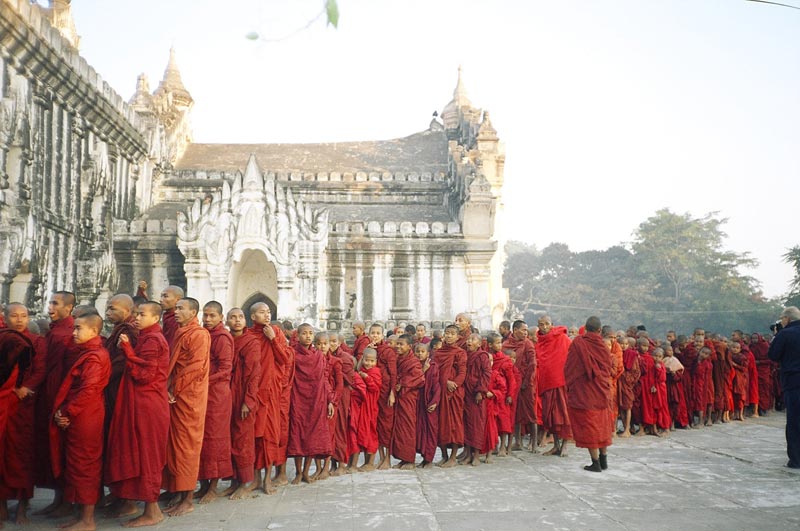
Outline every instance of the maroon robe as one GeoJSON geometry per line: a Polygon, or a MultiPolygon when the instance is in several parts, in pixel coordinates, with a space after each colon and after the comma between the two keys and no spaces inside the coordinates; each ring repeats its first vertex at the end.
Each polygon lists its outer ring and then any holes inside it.
{"type": "Polygon", "coordinates": [[[631,410],[634,404],[636,387],[641,375],[638,358],[638,353],[633,349],[626,349],[623,353],[623,364],[624,370],[618,381],[618,402],[620,410],[631,410]]]}
{"type": "Polygon", "coordinates": [[[356,338],[354,344],[353,349],[353,355],[356,359],[357,362],[360,361],[363,354],[364,349],[370,345],[370,340],[368,334],[363,334],[356,338]]]}
{"type": "Polygon", "coordinates": [[[379,412],[378,403],[380,392],[382,385],[382,375],[380,370],[377,366],[365,371],[367,377],[363,380],[365,385],[364,390],[364,399],[360,406],[357,429],[357,443],[359,448],[370,454],[374,454],[378,449],[378,437],[377,433],[378,413],[379,412]]]}
{"type": "Polygon", "coordinates": [[[746,353],[741,350],[739,354],[731,354],[731,359],[735,374],[733,382],[733,388],[734,408],[739,409],[747,404],[747,395],[749,386],[748,379],[748,361],[746,353]]]}
{"type": "Polygon", "coordinates": [[[96,337],[76,347],[79,357],[69,370],[55,397],[53,409],[69,419],[71,424],[65,429],[59,428],[54,422],[49,425],[51,444],[51,458],[54,478],[62,478],[64,487],[63,496],[65,502],[91,506],[98,502],[102,476],[103,432],[105,409],[103,392],[110,376],[111,366],[109,354],[103,347],[101,337],[96,337]]]}
{"type": "Polygon", "coordinates": [[[454,345],[443,344],[434,354],[434,362],[438,367],[440,376],[441,396],[439,404],[439,446],[453,445],[462,446],[464,441],[464,425],[463,421],[464,401],[464,388],[463,384],[466,376],[466,351],[454,345]],[[447,381],[453,381],[457,386],[454,391],[448,391],[447,381]]]}
{"type": "Polygon", "coordinates": [[[489,392],[494,396],[487,398],[487,419],[484,443],[481,449],[481,453],[487,453],[493,451],[497,447],[499,434],[497,417],[500,409],[500,405],[504,402],[506,396],[507,388],[506,378],[501,372],[493,370],[489,385],[489,392]]]}
{"type": "Polygon", "coordinates": [[[414,463],[416,455],[416,424],[419,389],[425,385],[425,378],[419,361],[413,353],[409,351],[406,355],[397,357],[397,384],[401,388],[396,393],[396,397],[393,429],[390,450],[392,456],[402,461],[414,463]]]}
{"type": "Polygon", "coordinates": [[[749,348],[746,350],[747,356],[748,389],[747,398],[747,405],[754,405],[758,408],[759,391],[758,370],[755,361],[755,356],[749,348]]]}
{"type": "Polygon", "coordinates": [[[289,438],[287,453],[291,457],[309,456],[322,457],[329,456],[331,452],[331,439],[327,417],[328,405],[333,395],[325,375],[325,358],[322,353],[312,347],[307,348],[299,344],[295,348],[295,373],[291,396],[291,406],[289,418],[289,438]]]}
{"type": "Polygon", "coordinates": [[[124,334],[128,337],[132,347],[135,349],[137,340],[138,332],[135,326],[135,318],[132,316],[126,320],[114,326],[114,327],[108,338],[105,339],[104,344],[105,348],[109,353],[111,361],[111,373],[108,385],[105,390],[106,410],[106,434],[115,408],[116,400],[122,376],[126,366],[126,360],[122,351],[122,347],[118,345],[120,336],[124,334]]]}
{"type": "Polygon", "coordinates": [[[334,416],[328,419],[329,429],[331,440],[331,457],[339,462],[346,462],[346,448],[341,447],[337,448],[336,441],[336,429],[339,419],[339,409],[344,387],[344,380],[341,359],[329,353],[325,356],[326,366],[326,378],[331,391],[331,395],[328,400],[334,404],[334,416]]]}
{"type": "Polygon", "coordinates": [[[365,381],[358,373],[354,373],[353,384],[350,395],[350,400],[349,415],[347,431],[347,452],[349,456],[359,453],[360,450],[358,438],[358,433],[362,407],[366,398],[367,389],[365,381]]]}
{"type": "Polygon", "coordinates": [[[515,423],[525,425],[537,422],[537,391],[536,386],[537,380],[536,376],[537,366],[536,353],[533,343],[526,338],[520,340],[511,335],[503,344],[503,349],[511,349],[515,351],[517,356],[515,364],[521,375],[521,384],[518,391],[515,423]]]}
{"type": "Polygon", "coordinates": [[[500,434],[511,434],[514,430],[514,426],[516,406],[515,400],[518,392],[517,379],[514,372],[515,366],[513,360],[507,356],[502,352],[494,352],[494,363],[492,367],[493,372],[500,372],[505,380],[506,396],[502,401],[497,403],[497,428],[500,434]],[[506,397],[512,397],[510,405],[506,397]]]}
{"type": "Polygon", "coordinates": [[[176,319],[174,310],[170,310],[164,311],[162,315],[162,326],[163,334],[171,350],[173,346],[177,331],[180,327],[176,319]]]}
{"type": "Polygon", "coordinates": [[[608,351],[600,335],[593,332],[588,332],[583,336],[576,337],[570,346],[564,369],[567,389],[567,397],[572,429],[576,446],[584,448],[603,448],[611,445],[612,426],[608,412],[610,408],[609,397],[611,370],[611,362],[608,351]]]}
{"type": "Polygon", "coordinates": [[[433,461],[438,445],[439,407],[441,396],[441,381],[438,366],[431,360],[429,367],[424,374],[425,382],[418,400],[416,432],[416,450],[428,463],[433,461]],[[434,404],[438,407],[429,413],[428,408],[434,404]]]}
{"type": "Polygon", "coordinates": [[[343,385],[336,408],[336,423],[334,427],[334,439],[333,458],[342,463],[346,463],[349,459],[351,454],[348,449],[348,431],[350,411],[351,394],[354,384],[355,373],[354,369],[355,365],[355,360],[351,354],[341,346],[331,354],[339,359],[341,363],[342,379],[343,385]]]}
{"type": "Polygon", "coordinates": [[[714,387],[712,377],[713,366],[710,357],[696,364],[695,376],[693,379],[693,386],[692,395],[694,400],[693,407],[693,411],[706,412],[707,406],[714,404],[714,387]]]}
{"type": "Polygon", "coordinates": [[[31,360],[35,356],[34,345],[23,333],[3,328],[0,332],[0,452],[0,493],[18,494],[19,479],[12,476],[15,472],[19,474],[21,466],[14,466],[19,459],[14,442],[15,434],[11,433],[13,429],[12,419],[16,417],[22,406],[14,391],[31,367],[31,360]],[[10,483],[17,483],[13,487],[10,483]]]}
{"type": "Polygon", "coordinates": [[[261,469],[266,467],[267,463],[277,464],[282,460],[281,441],[281,380],[284,375],[282,369],[288,361],[290,348],[281,329],[275,325],[271,325],[276,337],[270,341],[263,333],[265,325],[255,324],[248,331],[256,336],[261,346],[259,396],[259,406],[255,413],[256,461],[256,468],[261,469]]]}
{"type": "Polygon", "coordinates": [[[386,342],[382,341],[376,345],[377,354],[377,367],[381,370],[382,382],[381,391],[378,404],[379,412],[377,428],[379,445],[388,448],[391,442],[394,419],[394,408],[388,405],[388,400],[391,390],[395,388],[397,381],[397,353],[386,342]]]}
{"type": "Polygon", "coordinates": [[[655,404],[657,390],[653,390],[656,385],[655,375],[653,370],[654,364],[653,358],[648,354],[639,354],[639,364],[641,372],[640,383],[641,417],[639,420],[645,425],[649,426],[656,423],[655,404]]]}
{"type": "Polygon", "coordinates": [[[689,423],[688,411],[685,399],[684,385],[683,376],[686,370],[682,368],[674,372],[667,372],[667,399],[671,417],[677,426],[686,427],[689,423]]]}
{"type": "Polygon", "coordinates": [[[294,345],[286,350],[287,360],[281,371],[280,386],[280,409],[279,413],[280,423],[280,435],[278,451],[278,460],[273,464],[280,465],[286,462],[287,456],[287,450],[289,435],[289,420],[292,386],[294,381],[295,369],[294,365],[295,355],[294,345]]]}
{"type": "Polygon", "coordinates": [[[693,344],[689,343],[682,349],[675,349],[674,354],[684,367],[684,373],[683,377],[684,383],[684,390],[686,394],[686,403],[688,408],[693,408],[690,412],[690,418],[695,405],[694,392],[695,387],[694,382],[699,353],[695,348],[693,344]]]}
{"type": "Polygon", "coordinates": [[[232,413],[231,378],[234,349],[233,338],[221,322],[209,331],[211,338],[209,389],[198,479],[203,480],[226,478],[233,475],[231,456],[231,417],[232,413]]]}
{"type": "Polygon", "coordinates": [[[157,323],[140,332],[135,350],[130,343],[122,343],[121,350],[126,363],[120,382],[117,397],[109,431],[106,458],[105,480],[116,498],[156,503],[160,492],[163,470],[166,464],[166,449],[170,418],[167,388],[167,371],[169,364],[169,347],[157,323]]]}
{"type": "Polygon", "coordinates": [[[471,352],[467,351],[466,375],[464,382],[464,445],[472,448],[481,449],[485,441],[486,417],[486,397],[492,373],[491,365],[488,353],[482,350],[471,352]],[[476,395],[480,395],[480,399],[476,401],[476,395]]]}
{"type": "Polygon", "coordinates": [[[567,326],[552,327],[547,334],[537,333],[536,356],[537,390],[541,406],[541,424],[546,430],[563,439],[571,439],[572,435],[567,406],[564,375],[564,366],[570,343],[567,326]]]}
{"type": "Polygon", "coordinates": [[[261,346],[255,334],[245,330],[243,334],[234,338],[234,354],[231,377],[231,445],[232,463],[235,478],[242,484],[254,481],[255,454],[255,424],[256,412],[259,406],[259,385],[261,378],[261,346]],[[241,415],[242,405],[247,405],[250,413],[243,419],[241,415]]]}
{"type": "Polygon", "coordinates": [[[758,382],[758,405],[759,409],[767,411],[774,407],[773,381],[775,369],[775,363],[770,360],[767,355],[769,344],[760,334],[753,334],[750,346],[751,351],[754,356],[758,382]]]}
{"type": "Polygon", "coordinates": [[[653,402],[655,422],[656,426],[663,430],[668,430],[671,426],[671,420],[667,395],[667,377],[666,370],[663,363],[658,365],[654,364],[652,369],[653,373],[653,380],[656,391],[653,402]]]}

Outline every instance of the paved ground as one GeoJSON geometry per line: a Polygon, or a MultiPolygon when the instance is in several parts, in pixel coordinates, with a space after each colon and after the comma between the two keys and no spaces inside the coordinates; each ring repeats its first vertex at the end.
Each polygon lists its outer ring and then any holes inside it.
{"type": "MultiPolygon", "coordinates": [[[[237,502],[222,499],[208,506],[197,506],[193,514],[165,520],[157,529],[174,530],[311,530],[390,529],[439,530],[596,529],[600,530],[677,529],[744,529],[800,530],[800,472],[785,467],[784,414],[776,413],[768,417],[696,430],[680,430],[665,439],[650,437],[616,440],[609,452],[609,470],[598,475],[581,470],[588,461],[585,451],[572,448],[567,459],[519,453],[486,466],[401,472],[394,470],[334,478],[311,485],[281,488],[276,496],[259,496],[237,502]]],[[[57,522],[37,520],[28,529],[52,529],[57,522]]],[[[99,529],[118,528],[115,520],[99,520],[99,529]]],[[[34,500],[34,508],[44,506],[48,499],[34,500]]]]}

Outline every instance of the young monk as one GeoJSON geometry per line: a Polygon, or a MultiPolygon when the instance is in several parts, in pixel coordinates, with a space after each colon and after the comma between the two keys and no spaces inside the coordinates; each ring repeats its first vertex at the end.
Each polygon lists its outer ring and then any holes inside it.
{"type": "Polygon", "coordinates": [[[734,409],[734,415],[733,420],[744,421],[744,409],[747,401],[748,385],[748,361],[747,357],[743,351],[740,343],[736,341],[730,341],[727,345],[730,355],[731,364],[735,371],[732,388],[733,392],[734,409]]]}
{"type": "Polygon", "coordinates": [[[417,412],[419,389],[425,385],[425,378],[419,361],[412,351],[414,337],[409,334],[403,334],[397,340],[397,383],[394,390],[396,395],[395,414],[391,443],[391,455],[401,462],[393,467],[403,470],[411,470],[415,469],[417,412]]]}
{"type": "MultiPolygon", "coordinates": [[[[485,437],[482,453],[486,453],[485,463],[490,463],[492,454],[495,450],[497,446],[499,436],[497,418],[499,410],[505,398],[507,387],[506,380],[502,372],[492,370],[492,374],[486,396],[487,402],[487,419],[485,437]]],[[[490,364],[493,368],[494,362],[494,358],[490,356],[490,364]]]]}
{"type": "Polygon", "coordinates": [[[510,450],[510,440],[514,427],[515,404],[514,399],[517,392],[517,381],[514,371],[514,363],[502,350],[502,337],[496,333],[489,333],[487,337],[487,343],[493,359],[492,372],[499,372],[505,383],[505,398],[497,403],[497,430],[500,441],[497,453],[499,457],[506,457],[510,450]]]}
{"type": "Polygon", "coordinates": [[[640,380],[641,422],[641,426],[637,435],[642,436],[647,433],[656,436],[660,436],[656,423],[655,403],[657,390],[655,378],[654,364],[653,357],[649,354],[652,347],[649,338],[643,337],[639,337],[636,342],[638,353],[641,372],[640,380]]]}
{"type": "Polygon", "coordinates": [[[628,438],[632,435],[630,428],[631,424],[632,410],[635,398],[636,385],[640,378],[640,370],[638,352],[630,344],[623,352],[623,366],[624,370],[618,382],[618,398],[619,408],[623,422],[623,431],[618,435],[623,438],[628,438]]]}
{"type": "Polygon", "coordinates": [[[180,326],[176,317],[176,307],[178,302],[185,297],[183,289],[177,286],[172,285],[167,287],[161,292],[160,301],[163,310],[162,317],[162,325],[163,333],[171,349],[172,348],[177,331],[180,326]]]}
{"type": "Polygon", "coordinates": [[[372,341],[369,336],[365,333],[365,322],[357,321],[352,324],[352,331],[355,338],[353,349],[353,356],[356,358],[356,362],[360,361],[363,354],[364,349],[368,347],[372,341]]]}
{"type": "Polygon", "coordinates": [[[714,395],[712,375],[711,349],[704,346],[699,351],[696,369],[693,381],[694,412],[697,412],[699,419],[699,425],[709,426],[712,422],[711,415],[714,399],[714,395]]]}
{"type": "Polygon", "coordinates": [[[14,521],[18,526],[30,523],[27,515],[29,500],[33,497],[36,465],[34,424],[35,416],[36,393],[43,388],[43,383],[47,373],[46,361],[47,351],[44,337],[31,333],[28,327],[30,320],[29,310],[23,305],[18,303],[11,303],[5,307],[5,315],[8,328],[24,336],[33,346],[32,358],[28,367],[20,371],[17,379],[9,378],[12,391],[8,396],[13,405],[6,409],[9,415],[4,441],[0,443],[0,523],[7,512],[7,499],[18,499],[14,521]]]}
{"type": "Polygon", "coordinates": [[[683,377],[684,371],[684,367],[674,355],[674,350],[667,342],[664,347],[664,365],[667,375],[667,393],[668,401],[672,423],[671,429],[688,427],[689,420],[685,397],[683,377]]]}
{"type": "Polygon", "coordinates": [[[567,334],[567,327],[561,326],[554,326],[550,317],[546,315],[538,318],[538,326],[536,350],[537,391],[539,395],[541,407],[541,419],[543,427],[553,436],[553,447],[543,455],[567,457],[567,440],[571,439],[572,435],[567,408],[564,374],[564,367],[568,350],[571,342],[567,334]]]}
{"type": "Polygon", "coordinates": [[[479,334],[471,334],[466,342],[467,354],[466,374],[464,382],[465,395],[464,402],[464,455],[460,463],[476,466],[480,463],[479,456],[484,445],[486,434],[486,420],[487,416],[485,399],[492,373],[489,353],[481,349],[482,339],[479,334]]]}
{"type": "Polygon", "coordinates": [[[231,456],[231,378],[234,350],[234,339],[226,329],[223,320],[224,315],[222,305],[216,301],[210,301],[203,306],[203,326],[209,331],[211,339],[209,387],[203,442],[200,461],[199,479],[202,487],[196,494],[200,504],[211,503],[217,496],[217,488],[219,480],[233,476],[231,456]]]}
{"type": "Polygon", "coordinates": [[[664,358],[664,352],[662,348],[657,348],[653,350],[652,355],[654,361],[653,368],[653,382],[655,390],[653,403],[655,412],[655,426],[659,433],[668,432],[672,423],[669,412],[669,407],[667,397],[667,382],[666,369],[663,362],[664,358]]]}
{"type": "Polygon", "coordinates": [[[199,302],[191,297],[179,300],[175,309],[175,317],[179,326],[172,345],[168,377],[168,388],[170,408],[170,426],[167,448],[167,465],[165,469],[163,486],[168,493],[174,494],[165,511],[169,516],[182,516],[194,510],[192,499],[198,477],[206,412],[210,363],[210,333],[198,323],[199,302]]]}
{"type": "MultiPolygon", "coordinates": [[[[379,407],[379,399],[382,386],[382,372],[377,366],[377,350],[367,346],[363,351],[361,360],[358,366],[357,375],[364,384],[363,388],[356,386],[363,394],[363,401],[358,408],[357,416],[356,437],[358,447],[364,454],[364,464],[356,470],[360,472],[367,472],[375,470],[374,456],[378,449],[377,423],[379,407]]],[[[349,468],[355,467],[358,459],[358,452],[354,452],[349,468]]]]}
{"type": "Polygon", "coordinates": [[[72,531],[92,531],[96,529],[94,510],[99,497],[102,475],[103,430],[105,414],[103,392],[109,380],[111,369],[109,354],[102,345],[100,334],[103,324],[102,318],[96,314],[75,319],[73,337],[80,356],[69,370],[55,397],[53,422],[50,426],[51,452],[54,476],[64,480],[64,501],[80,505],[79,518],[62,528],[72,531]]]}
{"type": "Polygon", "coordinates": [[[138,331],[138,341],[134,349],[127,334],[121,334],[118,339],[126,364],[123,372],[109,434],[106,464],[106,480],[113,496],[126,502],[118,509],[121,515],[132,514],[138,511],[135,501],[143,501],[145,505],[144,513],[138,517],[124,523],[124,527],[139,527],[159,524],[164,517],[158,505],[163,470],[166,463],[166,448],[170,419],[170,413],[167,392],[167,372],[170,357],[168,345],[159,325],[162,308],[157,302],[146,302],[139,305],[135,313],[135,325],[138,331]]]}
{"type": "Polygon", "coordinates": [[[528,326],[523,320],[516,320],[512,325],[512,334],[503,344],[503,348],[514,350],[516,355],[516,366],[521,375],[521,382],[518,393],[515,420],[515,440],[512,450],[522,449],[522,443],[523,429],[531,434],[531,442],[528,448],[530,452],[535,452],[538,432],[537,417],[536,411],[537,407],[536,371],[537,367],[536,355],[534,345],[528,337],[528,326]]]}
{"type": "MultiPolygon", "coordinates": [[[[322,353],[325,359],[325,365],[326,378],[331,391],[331,395],[328,400],[334,403],[334,413],[333,417],[329,418],[329,428],[331,439],[331,453],[334,449],[336,444],[336,427],[338,420],[338,413],[337,406],[340,402],[343,391],[344,384],[341,360],[338,357],[332,356],[330,348],[330,336],[326,333],[322,332],[315,335],[314,345],[317,350],[322,353]]],[[[331,455],[327,455],[323,460],[318,458],[316,464],[316,472],[314,476],[315,480],[322,480],[327,479],[330,475],[331,459],[331,455]]]]}
{"type": "Polygon", "coordinates": [[[344,474],[350,457],[348,450],[348,442],[347,435],[349,420],[351,395],[354,384],[355,368],[354,358],[345,347],[342,342],[342,336],[335,334],[330,334],[330,352],[332,356],[338,359],[341,366],[342,381],[343,385],[336,406],[335,424],[333,432],[333,444],[330,476],[338,476],[344,474]]]}
{"type": "Polygon", "coordinates": [[[431,468],[437,447],[438,437],[438,426],[439,414],[436,410],[441,397],[441,387],[438,367],[431,360],[428,345],[419,342],[415,347],[415,354],[420,363],[425,382],[419,397],[417,411],[416,436],[416,450],[422,457],[421,468],[431,468]]]}
{"type": "Polygon", "coordinates": [[[456,345],[459,339],[459,328],[453,324],[445,328],[444,343],[435,353],[434,362],[439,367],[442,396],[439,406],[439,444],[442,454],[442,459],[437,465],[447,469],[456,465],[457,453],[458,448],[463,445],[464,437],[463,413],[464,407],[464,389],[463,385],[466,374],[466,352],[456,345]]]}
{"type": "Polygon", "coordinates": [[[394,407],[396,396],[394,390],[397,384],[397,355],[394,349],[383,340],[383,329],[381,325],[374,324],[369,327],[370,348],[376,349],[378,356],[378,367],[381,371],[382,381],[381,394],[379,402],[378,428],[378,435],[380,462],[377,467],[378,470],[388,469],[390,465],[390,455],[389,450],[394,420],[394,407]]]}
{"type": "Polygon", "coordinates": [[[292,389],[289,422],[289,440],[287,450],[288,455],[294,457],[296,476],[291,484],[296,485],[302,482],[311,483],[315,480],[309,474],[312,458],[326,458],[331,452],[331,439],[328,420],[334,417],[334,404],[332,392],[325,373],[325,359],[322,353],[313,348],[314,331],[310,324],[304,323],[298,327],[298,343],[295,347],[295,375],[292,389]]]}
{"type": "Polygon", "coordinates": [[[276,486],[288,485],[287,468],[287,452],[289,432],[289,417],[291,402],[291,392],[294,379],[295,370],[294,366],[297,329],[292,332],[295,342],[293,347],[290,342],[290,347],[285,350],[286,358],[286,362],[281,369],[279,382],[280,388],[280,409],[279,413],[280,423],[280,434],[278,450],[278,457],[275,463],[276,473],[273,483],[276,486]]]}
{"type": "Polygon", "coordinates": [[[234,340],[234,353],[231,378],[231,449],[234,477],[230,487],[226,492],[232,500],[241,499],[255,488],[255,411],[259,408],[258,396],[261,373],[260,359],[261,355],[261,347],[257,334],[247,332],[245,314],[240,308],[234,308],[228,311],[226,323],[234,340]]]}

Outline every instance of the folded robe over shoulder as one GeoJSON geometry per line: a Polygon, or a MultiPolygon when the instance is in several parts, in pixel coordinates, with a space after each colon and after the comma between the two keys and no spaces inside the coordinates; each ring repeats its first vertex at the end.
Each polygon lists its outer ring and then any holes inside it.
{"type": "Polygon", "coordinates": [[[484,443],[481,449],[481,453],[486,453],[492,451],[497,447],[499,434],[498,428],[497,417],[499,409],[499,405],[505,401],[507,389],[506,380],[502,373],[498,371],[492,371],[492,375],[489,385],[489,391],[493,396],[487,399],[487,419],[484,443]]]}
{"type": "Polygon", "coordinates": [[[290,348],[281,329],[275,325],[271,325],[276,337],[270,341],[264,334],[265,325],[254,324],[250,331],[259,341],[261,350],[260,366],[261,366],[259,389],[259,406],[255,413],[255,438],[261,440],[256,448],[256,468],[264,468],[267,463],[276,464],[282,460],[281,441],[281,381],[284,375],[283,369],[291,357],[288,353],[290,348]]]}
{"type": "Polygon", "coordinates": [[[608,417],[611,364],[608,351],[600,335],[593,332],[587,332],[584,336],[576,337],[570,347],[564,369],[567,389],[567,398],[574,439],[577,447],[590,448],[602,448],[611,445],[612,426],[608,417]]]}
{"type": "Polygon", "coordinates": [[[404,462],[414,462],[416,455],[416,425],[419,390],[424,385],[425,381],[420,362],[413,353],[410,352],[403,356],[398,356],[397,363],[397,370],[398,374],[397,381],[400,389],[395,402],[395,415],[390,450],[392,456],[404,462]]]}
{"type": "Polygon", "coordinates": [[[434,362],[438,367],[440,376],[441,398],[439,405],[439,446],[454,445],[463,446],[464,438],[464,425],[463,421],[464,401],[464,388],[463,384],[466,376],[466,352],[457,346],[443,344],[434,354],[434,362]],[[448,391],[447,381],[453,381],[457,386],[454,391],[448,391]]]}
{"type": "Polygon", "coordinates": [[[235,478],[241,483],[248,483],[254,480],[255,452],[255,424],[256,412],[259,406],[258,395],[261,372],[260,359],[261,355],[260,344],[255,334],[245,331],[243,334],[234,338],[234,353],[231,382],[231,451],[235,478]],[[243,404],[249,409],[249,414],[243,419],[241,413],[243,404]]]}
{"type": "Polygon", "coordinates": [[[351,354],[341,346],[332,354],[341,361],[343,386],[337,406],[336,423],[334,430],[334,439],[333,458],[342,463],[346,463],[349,459],[351,455],[348,449],[348,428],[349,424],[351,396],[354,385],[355,371],[355,360],[351,354]]]}
{"type": "MultiPolygon", "coordinates": [[[[328,402],[334,404],[334,416],[328,419],[330,438],[331,436],[331,457],[339,462],[344,462],[346,459],[346,448],[337,447],[336,442],[336,428],[339,420],[341,403],[341,399],[344,388],[344,378],[341,359],[329,353],[325,356],[326,366],[326,377],[330,391],[328,402]]],[[[340,412],[343,416],[345,411],[340,412]]]]}
{"type": "Polygon", "coordinates": [[[378,403],[382,381],[381,371],[376,367],[364,371],[367,377],[362,380],[364,383],[363,401],[358,408],[356,438],[358,447],[370,454],[374,454],[378,449],[377,425],[378,413],[378,403]]]}
{"type": "Polygon", "coordinates": [[[518,389],[514,363],[511,359],[502,352],[493,352],[494,360],[492,368],[493,372],[500,372],[505,380],[506,388],[506,397],[511,397],[511,404],[505,399],[497,404],[497,424],[499,433],[504,434],[511,434],[514,430],[514,426],[516,407],[516,401],[518,389]]]}
{"type": "Polygon", "coordinates": [[[381,370],[382,380],[381,391],[378,404],[379,410],[378,423],[377,427],[379,446],[389,447],[391,441],[394,419],[394,408],[388,405],[388,400],[391,390],[395,388],[397,381],[397,353],[385,342],[383,341],[376,345],[377,355],[377,367],[381,370]]]}
{"type": "Polygon", "coordinates": [[[121,499],[156,502],[160,492],[163,470],[166,463],[166,450],[170,419],[167,386],[167,373],[170,358],[168,345],[159,325],[156,324],[141,331],[135,349],[128,343],[123,343],[121,347],[126,364],[120,383],[108,438],[105,480],[114,495],[121,499]]]}
{"type": "Polygon", "coordinates": [[[211,337],[209,389],[199,474],[199,479],[204,480],[230,477],[233,473],[231,457],[231,377],[234,345],[232,337],[221,322],[217,326],[209,330],[211,337]]]}
{"type": "Polygon", "coordinates": [[[311,347],[305,347],[299,344],[295,348],[295,372],[291,398],[291,408],[289,418],[289,438],[287,453],[291,457],[308,456],[323,457],[331,454],[331,439],[327,415],[327,407],[331,391],[325,375],[325,359],[322,353],[311,347]]]}
{"type": "Polygon", "coordinates": [[[515,365],[520,372],[521,378],[517,399],[515,423],[525,425],[537,422],[537,362],[535,349],[533,344],[528,338],[518,339],[511,335],[503,344],[503,349],[511,349],[515,351],[517,357],[515,365]]]}
{"type": "Polygon", "coordinates": [[[425,382],[418,399],[416,434],[416,449],[425,461],[432,462],[438,446],[438,437],[439,415],[438,406],[441,399],[441,381],[438,367],[432,360],[427,370],[424,374],[425,382]],[[428,408],[434,404],[438,407],[429,413],[428,408]]]}
{"type": "Polygon", "coordinates": [[[472,448],[480,449],[485,441],[486,413],[486,403],[485,396],[487,392],[492,373],[491,365],[488,353],[482,350],[478,350],[474,352],[467,352],[467,360],[466,375],[464,383],[465,394],[464,401],[464,444],[472,448]],[[476,394],[480,394],[481,400],[476,400],[476,394]]]}

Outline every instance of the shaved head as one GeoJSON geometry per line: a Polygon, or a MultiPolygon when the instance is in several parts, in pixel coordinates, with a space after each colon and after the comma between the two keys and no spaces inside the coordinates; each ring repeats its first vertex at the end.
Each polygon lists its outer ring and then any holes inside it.
{"type": "Polygon", "coordinates": [[[269,306],[264,302],[257,302],[251,305],[249,310],[251,315],[261,309],[265,309],[269,310],[269,306]]]}
{"type": "Polygon", "coordinates": [[[179,299],[183,299],[185,294],[184,295],[184,291],[181,287],[173,285],[171,285],[164,289],[164,292],[172,294],[174,296],[179,299]]]}
{"type": "Polygon", "coordinates": [[[72,316],[77,319],[86,316],[90,316],[94,315],[99,317],[99,313],[95,307],[90,305],[79,305],[75,306],[72,312],[72,316]]]}
{"type": "Polygon", "coordinates": [[[121,307],[125,309],[129,312],[133,310],[134,304],[133,298],[127,294],[116,294],[109,300],[109,304],[119,305],[121,307]]]}
{"type": "Polygon", "coordinates": [[[156,316],[160,316],[162,312],[162,308],[159,302],[152,301],[147,301],[137,305],[140,312],[148,313],[148,314],[156,316]]]}
{"type": "Polygon", "coordinates": [[[76,317],[76,321],[82,322],[92,329],[98,334],[101,332],[103,325],[103,320],[100,315],[96,313],[87,313],[82,316],[76,317]]]}

